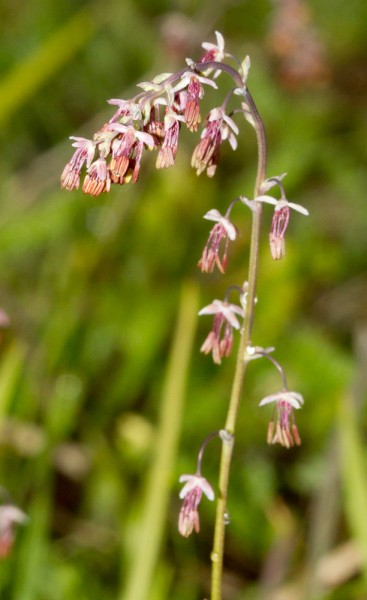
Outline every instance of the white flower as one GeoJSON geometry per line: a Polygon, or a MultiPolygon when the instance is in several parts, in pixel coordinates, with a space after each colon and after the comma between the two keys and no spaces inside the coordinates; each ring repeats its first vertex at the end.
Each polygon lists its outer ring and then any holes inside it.
{"type": "Polygon", "coordinates": [[[181,482],[179,483],[186,482],[179,495],[180,499],[184,499],[193,489],[198,488],[206,495],[209,500],[214,500],[214,492],[210,484],[205,478],[198,474],[194,475],[190,474],[185,474],[187,475],[182,475],[179,480],[181,482]]]}

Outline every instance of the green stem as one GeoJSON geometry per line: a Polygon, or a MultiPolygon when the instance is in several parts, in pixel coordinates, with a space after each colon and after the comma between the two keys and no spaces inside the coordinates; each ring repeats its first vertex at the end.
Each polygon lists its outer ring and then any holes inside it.
{"type": "MultiPolygon", "coordinates": [[[[247,363],[245,359],[246,348],[250,345],[253,325],[256,294],[259,253],[262,207],[261,202],[254,202],[252,213],[252,225],[249,261],[247,304],[238,351],[234,376],[225,427],[227,435],[222,437],[223,441],[220,465],[218,498],[217,503],[212,560],[212,581],[211,600],[221,600],[222,579],[226,513],[227,509],[228,486],[236,422],[241,398],[247,363]]],[[[254,197],[258,196],[260,185],[265,180],[266,166],[266,141],[263,123],[250,94],[247,90],[246,99],[254,120],[258,146],[258,166],[255,186],[254,197]]]]}

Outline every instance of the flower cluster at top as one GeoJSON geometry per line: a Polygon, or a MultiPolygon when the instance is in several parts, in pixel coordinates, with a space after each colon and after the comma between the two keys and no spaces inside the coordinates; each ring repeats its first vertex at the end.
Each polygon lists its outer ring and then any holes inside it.
{"type": "MultiPolygon", "coordinates": [[[[234,58],[224,51],[224,39],[220,33],[216,32],[217,44],[202,43],[205,51],[198,64],[187,58],[187,67],[173,74],[164,73],[157,76],[151,81],[137,84],[143,91],[130,100],[112,99],[108,102],[117,107],[115,114],[91,139],[71,136],[72,144],[76,149],[61,176],[61,186],[68,190],[79,189],[82,170],[86,166],[86,173],[82,187],[84,193],[96,196],[110,190],[112,184],[123,185],[131,181],[135,183],[139,176],[142,154],[144,149],[157,150],[156,166],[159,170],[174,165],[178,146],[180,127],[184,124],[190,131],[196,132],[201,121],[200,104],[204,96],[205,85],[216,89],[217,85],[214,80],[221,72],[219,67],[225,58],[234,58]]],[[[200,141],[195,148],[192,157],[192,164],[198,175],[205,171],[209,177],[214,175],[219,160],[220,146],[227,139],[234,150],[237,146],[238,127],[226,112],[227,101],[233,93],[243,96],[248,68],[248,58],[238,71],[223,63],[223,70],[228,69],[236,74],[237,87],[227,96],[221,106],[214,107],[206,118],[200,141]]]]}

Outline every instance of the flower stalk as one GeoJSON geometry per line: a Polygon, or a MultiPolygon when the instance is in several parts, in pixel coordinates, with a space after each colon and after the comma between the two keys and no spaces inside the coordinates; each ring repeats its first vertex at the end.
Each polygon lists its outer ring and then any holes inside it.
{"type": "MultiPolygon", "coordinates": [[[[236,364],[230,399],[225,425],[225,430],[232,438],[231,444],[223,442],[220,464],[219,479],[219,488],[216,513],[214,539],[212,555],[212,573],[211,600],[221,600],[222,579],[225,532],[225,517],[227,510],[228,487],[234,437],[238,412],[240,404],[247,365],[248,361],[244,359],[247,346],[251,345],[251,338],[254,319],[259,257],[259,252],[261,225],[262,205],[256,202],[253,207],[252,214],[251,240],[250,246],[246,308],[237,355],[236,364]]],[[[254,192],[254,198],[259,195],[261,183],[266,179],[266,142],[264,126],[251,95],[247,89],[246,98],[254,123],[258,147],[258,166],[254,192]]]]}

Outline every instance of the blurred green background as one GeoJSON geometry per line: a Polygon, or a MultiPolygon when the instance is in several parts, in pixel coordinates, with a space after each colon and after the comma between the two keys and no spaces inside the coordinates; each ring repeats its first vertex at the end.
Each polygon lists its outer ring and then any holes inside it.
{"type": "MultiPolygon", "coordinates": [[[[242,283],[246,277],[250,221],[248,213],[236,207],[233,216],[240,231],[239,241],[232,247],[227,276],[202,276],[195,267],[210,230],[201,216],[213,206],[223,211],[239,193],[251,196],[256,168],[255,134],[245,122],[240,123],[239,149],[234,153],[226,144],[214,179],[194,176],[189,160],[198,136],[182,132],[175,169],[156,172],[152,155],[145,156],[139,182],[95,198],[59,190],[59,177],[71,154],[68,135],[90,136],[113,114],[105,99],[135,95],[135,83],[181,67],[186,56],[199,58],[201,41],[214,41],[214,30],[223,32],[228,49],[241,58],[250,53],[252,63],[249,86],[266,126],[269,148],[268,176],[288,172],[285,184],[289,199],[309,208],[309,218],[293,214],[287,237],[287,257],[277,264],[270,259],[267,236],[272,210],[265,212],[254,344],[276,346],[276,356],[286,370],[290,387],[305,395],[305,408],[296,415],[303,446],[291,451],[265,445],[270,408],[257,409],[261,398],[280,389],[279,376],[269,363],[259,360],[250,365],[238,427],[230,489],[223,600],[367,599],[366,374],[367,370],[366,245],[367,3],[319,0],[147,1],[16,0],[0,3],[0,134],[2,141],[0,169],[0,308],[8,314],[11,324],[0,333],[0,482],[30,517],[29,525],[19,528],[12,555],[0,563],[0,600],[201,600],[209,595],[214,504],[201,501],[201,534],[184,541],[177,533],[179,475],[195,471],[197,451],[205,435],[223,425],[234,366],[234,355],[219,368],[198,351],[211,325],[208,317],[196,318],[199,308],[224,295],[227,286],[242,283]]],[[[220,443],[212,441],[205,455],[203,472],[216,487],[220,443]]],[[[208,107],[221,102],[221,93],[208,92],[208,107]]]]}

